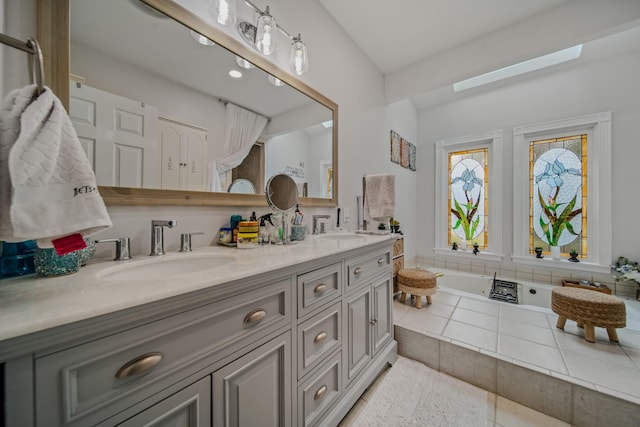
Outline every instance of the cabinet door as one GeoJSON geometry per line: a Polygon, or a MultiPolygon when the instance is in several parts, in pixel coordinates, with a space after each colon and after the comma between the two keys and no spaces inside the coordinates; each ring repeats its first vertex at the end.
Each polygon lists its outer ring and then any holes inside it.
{"type": "Polygon", "coordinates": [[[372,328],[373,340],[372,338],[374,356],[393,336],[392,300],[391,296],[393,294],[391,289],[392,285],[391,279],[387,277],[379,280],[373,283],[372,288],[373,323],[372,328]]]}
{"type": "Polygon", "coordinates": [[[213,426],[246,427],[265,426],[291,426],[291,334],[287,332],[213,373],[213,426]]]}
{"type": "Polygon", "coordinates": [[[366,286],[365,288],[349,296],[346,303],[347,323],[347,333],[346,337],[347,357],[346,365],[347,373],[347,381],[351,381],[357,374],[368,362],[372,358],[371,347],[371,286],[366,286]]]}
{"type": "Polygon", "coordinates": [[[146,427],[203,427],[211,425],[210,414],[210,393],[211,385],[209,375],[198,382],[180,391],[133,417],[121,424],[120,427],[136,427],[144,425],[146,427]]]}

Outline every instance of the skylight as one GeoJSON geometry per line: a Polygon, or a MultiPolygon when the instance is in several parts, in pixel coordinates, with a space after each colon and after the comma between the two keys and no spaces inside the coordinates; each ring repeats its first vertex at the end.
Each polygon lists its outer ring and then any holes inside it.
{"type": "Polygon", "coordinates": [[[495,82],[504,79],[516,76],[579,58],[582,50],[582,44],[519,63],[477,76],[458,82],[453,84],[454,92],[458,92],[464,90],[495,82]]]}

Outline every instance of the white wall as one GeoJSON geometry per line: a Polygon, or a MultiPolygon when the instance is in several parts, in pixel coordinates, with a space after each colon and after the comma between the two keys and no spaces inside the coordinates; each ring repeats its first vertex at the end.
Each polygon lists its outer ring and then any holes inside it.
{"type": "Polygon", "coordinates": [[[435,192],[434,140],[495,130],[503,130],[504,141],[503,162],[503,248],[507,256],[502,266],[509,268],[509,257],[513,244],[512,228],[513,174],[513,127],[607,111],[612,111],[613,135],[613,237],[613,258],[623,255],[631,259],[640,259],[640,232],[636,224],[640,207],[637,172],[640,155],[639,133],[640,113],[640,85],[637,80],[640,67],[640,51],[636,50],[614,56],[598,62],[590,62],[578,68],[561,67],[560,71],[546,73],[539,77],[513,84],[419,112],[418,129],[419,138],[418,207],[419,217],[417,254],[428,258],[433,256],[435,207],[433,203],[435,192]]]}
{"type": "MultiPolygon", "coordinates": [[[[300,79],[339,105],[339,204],[350,211],[351,218],[350,227],[356,227],[356,196],[362,193],[362,175],[368,173],[397,173],[398,204],[397,215],[407,236],[405,244],[407,259],[413,258],[415,243],[414,238],[415,214],[414,199],[416,174],[391,163],[389,159],[389,132],[391,127],[410,141],[416,141],[416,114],[408,101],[389,107],[384,102],[384,77],[319,3],[315,0],[271,0],[269,4],[279,23],[292,32],[300,32],[309,50],[311,70],[300,79]]],[[[165,232],[165,245],[170,250],[177,250],[180,232],[203,231],[208,235],[194,237],[194,247],[208,245],[219,227],[227,223],[231,214],[238,213],[248,216],[253,209],[262,214],[267,208],[239,208],[143,207],[109,206],[114,224],[112,228],[94,237],[103,238],[127,236],[132,237],[132,251],[134,255],[146,255],[150,248],[149,223],[151,219],[178,219],[178,227],[165,232]]],[[[8,15],[23,29],[35,29],[35,14],[16,14],[8,15]]],[[[205,16],[209,0],[179,0],[181,4],[205,16]]],[[[277,65],[288,71],[288,48],[282,47],[276,57],[277,65]]],[[[314,213],[329,213],[333,216],[329,224],[335,224],[336,210],[317,209],[316,212],[305,212],[308,218],[314,213]]],[[[35,12],[35,0],[24,0],[18,3],[32,6],[35,12]]],[[[101,249],[97,256],[110,256],[110,249],[101,249]]],[[[267,4],[257,3],[261,8],[267,4]]]]}
{"type": "Polygon", "coordinates": [[[137,67],[108,55],[96,52],[80,43],[72,43],[70,59],[70,72],[85,79],[86,85],[134,100],[144,102],[158,108],[160,116],[207,129],[208,133],[208,139],[207,162],[222,156],[222,149],[224,145],[224,131],[226,110],[224,104],[220,103],[218,99],[148,72],[137,67]]]}

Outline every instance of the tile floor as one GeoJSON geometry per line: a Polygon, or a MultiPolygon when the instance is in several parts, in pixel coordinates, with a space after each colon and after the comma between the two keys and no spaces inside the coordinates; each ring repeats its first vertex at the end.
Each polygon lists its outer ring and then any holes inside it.
{"type": "MultiPolygon", "coordinates": [[[[547,427],[568,427],[571,425],[564,422],[497,395],[493,393],[487,392],[487,427],[538,427],[542,426],[547,427]]],[[[388,368],[365,393],[358,402],[338,426],[341,427],[363,427],[357,425],[357,421],[359,414],[366,410],[367,403],[377,391],[384,379],[387,372],[392,368],[388,368]]]]}
{"type": "MultiPolygon", "coordinates": [[[[448,289],[440,289],[433,297],[433,303],[418,310],[410,305],[410,298],[405,305],[394,299],[394,322],[397,326],[499,358],[553,377],[607,394],[640,405],[640,317],[640,303],[632,299],[624,299],[627,306],[627,327],[617,330],[620,343],[611,343],[604,329],[596,328],[596,344],[584,341],[584,332],[572,321],[567,321],[564,331],[555,328],[557,317],[550,309],[501,303],[466,293],[448,289]]],[[[489,392],[488,397],[488,426],[569,426],[569,424],[489,392]]],[[[349,427],[357,415],[366,405],[366,401],[376,389],[375,384],[364,395],[343,421],[340,427],[349,427]]],[[[384,381],[384,373],[377,381],[384,381]]]]}
{"type": "Polygon", "coordinates": [[[433,297],[433,304],[417,309],[410,306],[409,298],[405,305],[394,299],[394,323],[398,326],[450,342],[461,343],[482,353],[497,354],[504,360],[512,360],[523,366],[529,366],[539,372],[587,387],[640,405],[640,302],[630,299],[624,299],[627,306],[627,328],[618,329],[619,343],[610,343],[605,329],[596,328],[596,344],[584,341],[584,332],[568,319],[564,331],[556,328],[557,315],[549,309],[503,303],[448,289],[440,289],[433,297]]]}

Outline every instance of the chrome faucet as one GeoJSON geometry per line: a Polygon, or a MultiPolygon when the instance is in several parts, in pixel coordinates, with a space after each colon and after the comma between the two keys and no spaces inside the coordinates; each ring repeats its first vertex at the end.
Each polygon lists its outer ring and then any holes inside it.
{"type": "Polygon", "coordinates": [[[127,260],[131,259],[130,250],[130,237],[121,237],[119,238],[103,239],[99,240],[95,240],[95,243],[115,242],[115,247],[116,249],[114,261],[118,261],[127,260]]]}
{"type": "Polygon", "coordinates": [[[165,254],[164,250],[163,229],[165,227],[172,228],[177,225],[177,220],[152,220],[151,227],[151,251],[150,256],[160,256],[165,254]]]}
{"type": "Polygon", "coordinates": [[[320,222],[320,228],[318,228],[318,221],[321,219],[329,219],[331,215],[313,215],[312,217],[313,229],[313,233],[314,235],[318,234],[322,234],[325,233],[325,224],[324,222],[320,222]]]}

